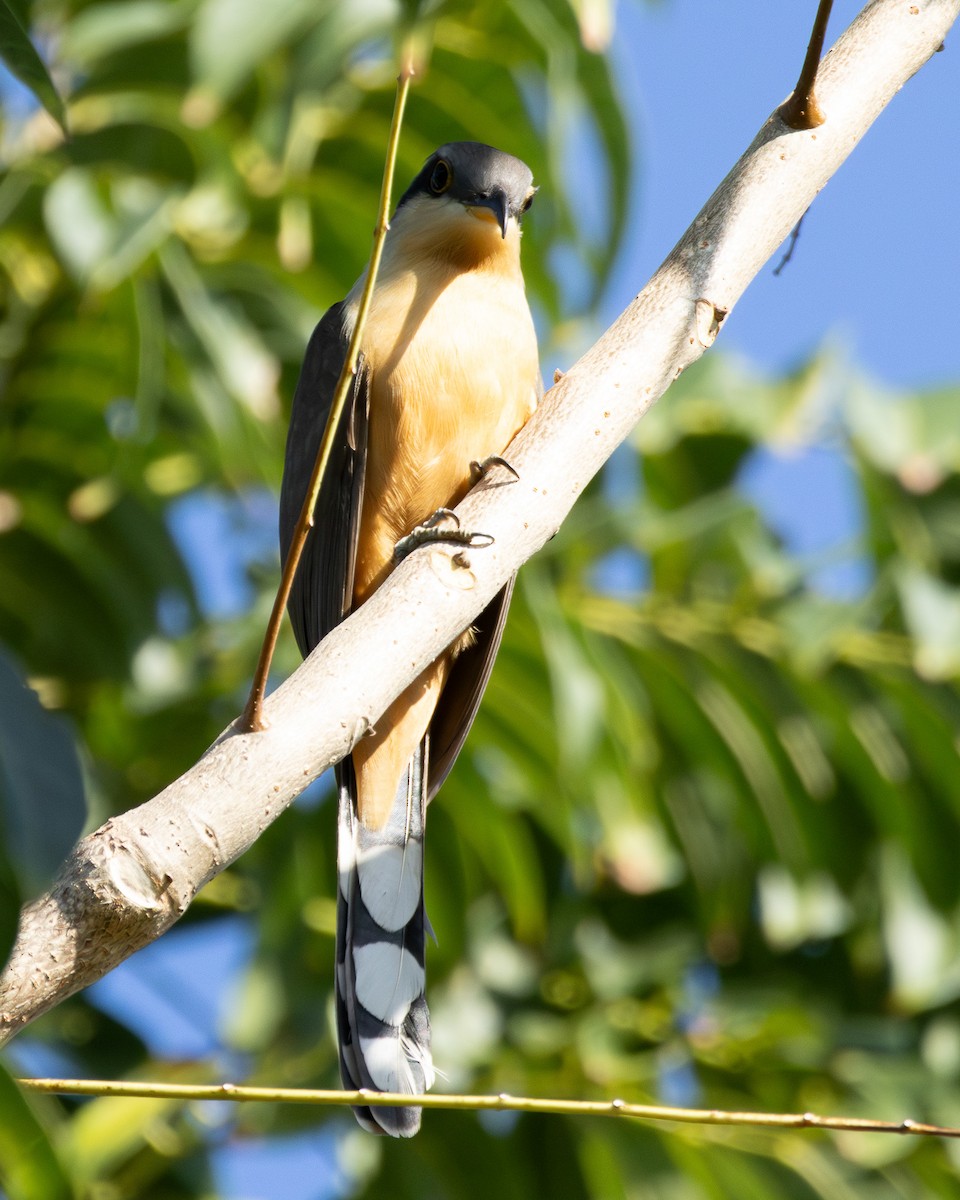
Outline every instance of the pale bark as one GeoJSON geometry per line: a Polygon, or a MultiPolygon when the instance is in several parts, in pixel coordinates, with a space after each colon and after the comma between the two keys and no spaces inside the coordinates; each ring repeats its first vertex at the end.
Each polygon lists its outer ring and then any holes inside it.
{"type": "MultiPolygon", "coordinates": [[[[204,884],[245,851],[306,785],[343,756],[397,695],[471,622],[511,574],[552,536],[592,477],[674,379],[712,344],[720,323],[886,104],[939,47],[960,9],[960,0],[873,0],[839,40],[822,64],[816,93],[827,122],[812,131],[792,131],[774,113],[641,294],[550,393],[507,452],[520,480],[510,485],[498,469],[457,510],[465,526],[494,535],[491,548],[468,552],[464,567],[454,549],[421,549],[406,559],[361,610],[330,635],[304,665],[265,702],[266,731],[239,735],[229,728],[192,769],[150,801],[113,819],[83,840],[69,857],[50,893],[24,908],[16,948],[0,981],[0,1043],[59,1001],[95,980],[172,925],[204,884]]],[[[705,96],[703,134],[723,115],[705,96]]]]}

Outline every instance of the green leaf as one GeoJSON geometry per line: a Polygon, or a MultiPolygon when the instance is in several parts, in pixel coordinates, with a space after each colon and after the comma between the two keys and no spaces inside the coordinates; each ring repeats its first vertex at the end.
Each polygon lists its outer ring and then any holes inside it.
{"type": "MultiPolygon", "coordinates": [[[[300,36],[332,5],[314,0],[276,0],[267,6],[256,0],[202,0],[190,33],[190,49],[194,70],[199,81],[221,100],[228,98],[243,84],[254,67],[272,50],[282,45],[294,36],[300,36]]],[[[350,9],[369,7],[367,0],[355,0],[350,9]]],[[[381,6],[381,18],[386,14],[381,6]]]]}
{"type": "Polygon", "coordinates": [[[155,42],[184,28],[190,17],[191,5],[168,0],[123,0],[123,3],[102,3],[81,10],[69,24],[64,37],[64,51],[72,59],[86,66],[96,66],[99,61],[112,54],[123,53],[144,42],[155,42]]]}
{"type": "Polygon", "coordinates": [[[51,116],[66,130],[66,117],[63,103],[43,62],[7,0],[0,0],[0,55],[11,73],[34,93],[51,116]]]}
{"type": "Polygon", "coordinates": [[[68,1200],[74,1193],[42,1125],[11,1077],[0,1063],[0,1189],[11,1200],[68,1200]]]}
{"type": "Polygon", "coordinates": [[[905,617],[915,643],[915,660],[918,671],[927,679],[942,679],[954,677],[960,672],[960,591],[911,565],[904,565],[897,575],[897,582],[905,617]]]}

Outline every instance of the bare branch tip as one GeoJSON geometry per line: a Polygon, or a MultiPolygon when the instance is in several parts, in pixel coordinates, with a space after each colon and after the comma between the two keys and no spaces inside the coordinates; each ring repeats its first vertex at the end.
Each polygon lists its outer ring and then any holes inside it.
{"type": "Polygon", "coordinates": [[[400,61],[400,68],[396,83],[402,88],[417,76],[417,61],[415,36],[408,36],[404,38],[399,57],[400,61]]]}

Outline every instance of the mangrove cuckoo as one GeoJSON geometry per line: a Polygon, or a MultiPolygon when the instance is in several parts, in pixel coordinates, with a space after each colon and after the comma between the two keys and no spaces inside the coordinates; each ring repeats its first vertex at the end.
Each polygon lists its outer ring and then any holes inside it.
{"type": "MultiPolygon", "coordinates": [[[[497,458],[535,409],[542,389],[536,340],[520,267],[520,222],[534,195],[531,172],[522,161],[481,143],[445,144],[431,156],[400,200],[391,223],[362,341],[359,369],[339,426],[288,607],[300,650],[305,657],[327,633],[367,599],[393,568],[397,544],[416,529],[442,541],[438,512],[455,506],[473,485],[478,465],[497,458]]],[[[499,645],[512,588],[511,580],[473,625],[409,686],[338,768],[338,916],[336,982],[341,1074],[344,1086],[420,1095],[434,1082],[424,978],[423,838],[426,806],[449,772],[473,721],[499,645]]],[[[311,337],[295,394],[287,443],[280,512],[281,551],[286,557],[355,321],[364,276],[345,299],[325,313],[311,337]]],[[[421,1108],[413,1107],[355,1109],[365,1129],[410,1137],[419,1129],[421,1108]]]]}

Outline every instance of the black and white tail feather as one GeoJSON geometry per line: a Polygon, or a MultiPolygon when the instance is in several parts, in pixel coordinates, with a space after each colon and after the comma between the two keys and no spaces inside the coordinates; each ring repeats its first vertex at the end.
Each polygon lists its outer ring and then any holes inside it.
{"type": "MultiPolygon", "coordinates": [[[[338,844],[337,1015],[342,1079],[345,1087],[418,1095],[429,1089],[434,1082],[424,964],[426,923],[423,895],[423,843],[427,796],[427,741],[426,737],[401,777],[389,817],[382,829],[372,830],[364,826],[357,817],[355,775],[350,760],[341,765],[339,784],[338,844]]],[[[354,1108],[359,1123],[371,1132],[411,1138],[420,1128],[422,1108],[414,1106],[354,1108]]]]}

